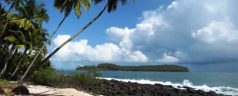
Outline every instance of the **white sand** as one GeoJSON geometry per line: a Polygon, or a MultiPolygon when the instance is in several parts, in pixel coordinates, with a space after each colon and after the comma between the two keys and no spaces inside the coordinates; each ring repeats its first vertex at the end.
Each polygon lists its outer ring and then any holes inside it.
{"type": "Polygon", "coordinates": [[[93,96],[88,93],[82,92],[84,91],[79,91],[73,88],[55,88],[46,86],[36,85],[29,85],[27,86],[30,92],[30,94],[41,95],[56,95],[71,96],[93,96]]]}

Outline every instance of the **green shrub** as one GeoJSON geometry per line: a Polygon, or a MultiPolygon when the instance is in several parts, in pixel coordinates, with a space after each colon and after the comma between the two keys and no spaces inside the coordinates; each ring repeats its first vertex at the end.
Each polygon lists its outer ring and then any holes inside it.
{"type": "Polygon", "coordinates": [[[33,82],[36,84],[51,86],[57,86],[59,84],[64,82],[65,80],[64,81],[64,76],[65,75],[61,74],[54,69],[52,68],[44,68],[46,69],[42,69],[40,70],[35,72],[32,77],[31,80],[33,82]]]}
{"type": "Polygon", "coordinates": [[[101,83],[101,81],[102,80],[98,79],[95,78],[101,75],[95,71],[91,71],[83,72],[76,71],[70,76],[71,78],[71,82],[76,84],[78,86],[86,86],[97,85],[101,83]]]}
{"type": "Polygon", "coordinates": [[[2,86],[10,84],[10,82],[6,80],[0,79],[0,86],[2,86]]]}
{"type": "Polygon", "coordinates": [[[32,77],[31,80],[32,82],[36,84],[49,86],[66,87],[74,87],[87,86],[96,85],[101,83],[101,80],[95,78],[101,75],[95,71],[80,72],[78,71],[73,72],[73,73],[66,76],[64,73],[58,71],[52,68],[46,68],[35,72],[32,77]]]}

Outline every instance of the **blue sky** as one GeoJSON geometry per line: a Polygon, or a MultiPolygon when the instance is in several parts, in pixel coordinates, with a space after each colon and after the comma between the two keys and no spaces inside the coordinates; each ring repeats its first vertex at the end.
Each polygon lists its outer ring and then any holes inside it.
{"type": "MultiPolygon", "coordinates": [[[[96,22],[75,39],[59,51],[51,60],[54,67],[61,69],[75,69],[77,66],[97,64],[103,62],[108,62],[123,65],[160,64],[179,64],[190,67],[194,71],[237,71],[238,67],[238,22],[238,15],[236,11],[237,7],[238,6],[234,5],[238,3],[236,0],[220,0],[219,2],[215,2],[212,0],[143,0],[136,0],[135,3],[128,2],[125,6],[118,6],[117,12],[103,14],[96,22]]],[[[72,12],[63,24],[59,31],[52,40],[52,43],[49,47],[49,51],[59,45],[73,34],[79,30],[99,12],[105,3],[101,3],[97,5],[92,5],[89,11],[84,11],[81,17],[77,19],[72,12]]],[[[59,21],[62,19],[63,15],[53,7],[53,1],[49,0],[40,1],[45,3],[50,17],[50,22],[43,26],[51,33],[56,27],[59,21]]]]}
{"type": "MultiPolygon", "coordinates": [[[[103,16],[96,22],[96,24],[90,27],[84,32],[75,40],[77,40],[85,38],[91,40],[89,43],[93,45],[107,41],[105,31],[108,27],[114,26],[123,27],[125,26],[130,27],[134,27],[137,22],[138,24],[140,18],[143,11],[148,10],[159,8],[157,7],[161,5],[165,6],[171,3],[172,0],[161,0],[161,3],[157,0],[153,0],[149,1],[145,0],[141,0],[140,2],[136,2],[132,3],[133,2],[128,2],[127,4],[122,6],[120,3],[118,9],[116,12],[109,13],[105,12],[103,16]],[[153,3],[150,2],[155,2],[153,3]]],[[[84,25],[92,19],[103,7],[105,3],[105,2],[96,5],[92,5],[89,11],[84,11],[80,18],[77,18],[73,11],[71,14],[63,24],[63,25],[59,31],[58,34],[67,34],[71,35],[72,33],[76,32],[84,25]]],[[[63,17],[63,14],[61,13],[53,7],[53,1],[49,0],[43,0],[45,1],[40,1],[45,4],[48,11],[49,17],[50,15],[50,19],[49,23],[45,24],[45,28],[49,31],[47,32],[52,32],[63,17]]]]}

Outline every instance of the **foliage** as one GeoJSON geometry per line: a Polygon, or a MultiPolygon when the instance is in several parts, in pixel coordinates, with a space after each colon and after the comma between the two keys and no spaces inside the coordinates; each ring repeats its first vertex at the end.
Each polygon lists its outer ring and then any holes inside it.
{"type": "Polygon", "coordinates": [[[133,66],[119,66],[114,64],[106,63],[101,63],[103,64],[99,64],[96,66],[91,66],[79,67],[76,69],[81,70],[88,70],[94,68],[92,69],[99,70],[113,70],[128,71],[155,71],[170,72],[188,72],[189,70],[189,69],[183,66],[168,64],[170,65],[149,65],[133,66]]]}
{"type": "MultiPolygon", "coordinates": [[[[74,34],[68,39],[59,46],[52,51],[48,56],[36,63],[35,68],[33,68],[33,71],[37,69],[38,67],[42,67],[42,64],[40,63],[44,63],[46,62],[57,52],[64,46],[79,35],[91,25],[103,14],[107,7],[109,13],[116,10],[117,6],[116,6],[119,1],[123,3],[124,5],[126,0],[108,0],[107,4],[106,4],[100,12],[90,21],[77,32],[74,34]]],[[[61,21],[56,29],[52,34],[48,40],[47,41],[55,34],[63,22],[70,13],[74,5],[74,11],[75,9],[76,16],[81,15],[81,5],[80,7],[81,3],[86,9],[86,11],[89,7],[91,0],[85,1],[87,0],[79,0],[81,1],[75,0],[68,0],[63,1],[55,0],[55,7],[61,10],[61,12],[64,12],[65,14],[64,18],[61,21]],[[79,2],[76,2],[77,1],[79,2]]],[[[43,45],[43,46],[36,55],[32,62],[27,69],[22,77],[19,81],[19,83],[22,83],[24,79],[29,72],[31,73],[30,70],[35,62],[38,55],[42,50],[42,48],[46,47],[46,45],[43,45]]],[[[101,2],[101,0],[92,0],[96,3],[101,2]]]]}
{"type": "Polygon", "coordinates": [[[100,79],[96,79],[96,77],[100,76],[100,74],[95,72],[96,71],[92,72],[92,71],[82,73],[82,72],[77,71],[75,72],[71,75],[71,79],[72,81],[70,82],[77,84],[75,85],[83,86],[87,86],[96,85],[101,83],[101,80],[100,79]]]}
{"type": "MultiPolygon", "coordinates": [[[[64,46],[63,44],[50,53],[47,57],[48,52],[47,51],[47,45],[50,42],[51,38],[59,28],[68,15],[73,11],[78,18],[82,13],[82,9],[89,10],[92,4],[92,3],[96,4],[104,1],[102,0],[54,0],[54,6],[62,12],[64,13],[64,17],[59,24],[55,31],[49,36],[48,35],[47,30],[43,28],[43,23],[47,23],[49,21],[49,17],[47,11],[44,7],[44,4],[39,3],[34,0],[4,0],[0,2],[0,64],[0,78],[6,79],[17,80],[23,81],[24,78],[30,76],[34,73],[38,79],[43,81],[39,81],[38,83],[47,84],[53,84],[56,77],[56,82],[60,82],[63,77],[62,74],[55,73],[50,67],[50,60],[49,62],[50,57],[54,55],[58,50],[64,46]],[[47,80],[45,82],[43,78],[46,75],[51,75],[45,79],[47,80]],[[10,7],[4,7],[8,5],[10,7]],[[45,69],[45,72],[41,71],[45,69]]],[[[98,15],[87,24],[78,32],[68,40],[65,44],[73,39],[86,29],[98,19],[107,8],[108,13],[115,11],[119,2],[125,4],[126,0],[107,0],[104,8],[100,11],[98,15]]],[[[74,79],[84,78],[88,78],[96,74],[92,75],[90,72],[88,75],[75,73],[71,79],[74,81],[74,79]]],[[[80,82],[77,84],[81,84],[80,82]]]]}
{"type": "Polygon", "coordinates": [[[99,64],[97,67],[97,68],[102,69],[116,70],[120,70],[122,68],[119,66],[114,64],[106,63],[101,63],[103,64],[99,64]]]}
{"type": "Polygon", "coordinates": [[[64,80],[64,75],[57,72],[52,68],[49,67],[49,68],[42,69],[38,71],[36,71],[33,75],[32,74],[31,81],[37,84],[50,86],[54,86],[58,84],[63,82],[64,80]]]}
{"type": "MultiPolygon", "coordinates": [[[[43,22],[47,22],[49,18],[46,9],[42,8],[45,7],[41,4],[36,3],[35,0],[5,0],[5,4],[9,4],[10,8],[6,8],[2,6],[2,1],[0,4],[0,55],[1,53],[0,60],[0,78],[8,79],[12,79],[16,80],[17,79],[23,74],[25,70],[28,66],[30,61],[31,61],[35,54],[32,52],[37,52],[39,48],[40,47],[44,44],[46,43],[47,35],[46,31],[42,26],[43,22]]],[[[46,48],[44,48],[44,50],[39,57],[38,60],[42,59],[47,53],[46,48]]],[[[42,67],[41,68],[50,66],[49,62],[43,63],[44,66],[42,67]]]]}
{"type": "Polygon", "coordinates": [[[10,82],[9,81],[0,79],[0,86],[2,86],[10,84],[10,82]]]}
{"type": "Polygon", "coordinates": [[[96,85],[101,83],[101,80],[95,78],[101,75],[95,71],[83,72],[76,71],[71,74],[65,75],[64,72],[60,72],[52,68],[46,68],[35,72],[32,76],[30,80],[32,82],[36,84],[51,86],[64,87],[74,87],[85,86],[89,86],[96,85]]]}

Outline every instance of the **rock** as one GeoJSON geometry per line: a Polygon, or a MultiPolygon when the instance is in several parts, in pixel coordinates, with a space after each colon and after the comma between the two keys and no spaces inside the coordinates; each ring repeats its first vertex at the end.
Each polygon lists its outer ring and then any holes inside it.
{"type": "Polygon", "coordinates": [[[212,96],[216,95],[217,94],[213,91],[209,91],[208,94],[212,96]]]}
{"type": "Polygon", "coordinates": [[[29,90],[24,86],[19,86],[15,88],[11,91],[11,92],[16,95],[29,95],[29,90]]]}
{"type": "Polygon", "coordinates": [[[152,96],[149,94],[144,94],[141,96],[152,96]]]}
{"type": "Polygon", "coordinates": [[[193,94],[197,93],[195,92],[197,91],[190,88],[187,88],[187,91],[193,94]]]}
{"type": "Polygon", "coordinates": [[[108,96],[223,96],[225,95],[214,93],[216,92],[210,91],[212,92],[207,92],[200,90],[196,90],[192,88],[188,87],[184,87],[180,86],[180,88],[184,88],[182,89],[184,90],[175,88],[173,86],[157,84],[153,85],[147,84],[142,84],[131,82],[122,82],[114,80],[108,81],[109,80],[104,80],[103,83],[96,87],[95,86],[91,86],[83,89],[86,89],[90,91],[95,94],[98,94],[108,96]]]}
{"type": "Polygon", "coordinates": [[[200,90],[197,90],[197,94],[201,95],[204,94],[204,91],[200,90]]]}
{"type": "Polygon", "coordinates": [[[4,90],[0,87],[0,95],[1,95],[5,94],[4,90]]]}

